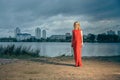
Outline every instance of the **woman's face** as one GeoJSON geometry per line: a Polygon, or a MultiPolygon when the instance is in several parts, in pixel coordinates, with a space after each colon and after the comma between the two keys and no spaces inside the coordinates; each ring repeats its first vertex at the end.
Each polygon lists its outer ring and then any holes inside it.
{"type": "Polygon", "coordinates": [[[80,26],[79,23],[75,23],[74,25],[74,29],[79,29],[80,26]]]}

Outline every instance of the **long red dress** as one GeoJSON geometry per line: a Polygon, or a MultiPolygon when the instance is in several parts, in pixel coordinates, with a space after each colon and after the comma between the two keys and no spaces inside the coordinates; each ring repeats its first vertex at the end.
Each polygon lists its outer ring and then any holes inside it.
{"type": "Polygon", "coordinates": [[[81,30],[73,30],[72,33],[73,38],[72,39],[72,45],[74,52],[75,66],[77,67],[78,66],[82,66],[82,61],[81,57],[82,59],[81,53],[82,55],[82,35],[81,30]]]}

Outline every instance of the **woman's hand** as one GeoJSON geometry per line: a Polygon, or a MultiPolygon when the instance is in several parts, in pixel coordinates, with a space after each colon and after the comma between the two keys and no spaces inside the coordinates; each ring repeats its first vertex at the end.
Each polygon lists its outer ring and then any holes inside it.
{"type": "Polygon", "coordinates": [[[73,47],[73,44],[71,44],[71,47],[73,47]]]}
{"type": "Polygon", "coordinates": [[[83,47],[83,43],[82,41],[82,45],[83,47]]]}

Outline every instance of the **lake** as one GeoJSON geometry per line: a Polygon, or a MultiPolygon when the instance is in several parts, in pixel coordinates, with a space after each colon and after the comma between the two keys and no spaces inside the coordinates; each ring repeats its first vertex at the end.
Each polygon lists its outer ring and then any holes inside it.
{"type": "MultiPolygon", "coordinates": [[[[52,57],[59,56],[63,54],[68,55],[72,55],[73,53],[73,51],[71,47],[71,43],[69,42],[0,42],[0,46],[1,45],[5,46],[15,44],[17,46],[24,46],[28,47],[31,46],[31,49],[35,49],[33,50],[39,49],[40,51],[39,55],[40,54],[42,56],[52,57]]],[[[84,45],[82,49],[82,56],[115,56],[120,55],[120,43],[84,43],[84,45]]]]}

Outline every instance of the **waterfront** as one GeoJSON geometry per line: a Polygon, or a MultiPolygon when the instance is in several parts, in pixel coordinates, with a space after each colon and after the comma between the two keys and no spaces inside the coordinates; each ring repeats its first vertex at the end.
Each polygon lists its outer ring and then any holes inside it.
{"type": "MultiPolygon", "coordinates": [[[[72,55],[73,53],[71,46],[71,43],[69,42],[0,42],[0,45],[7,46],[7,45],[11,45],[15,44],[15,46],[21,46],[32,47],[30,48],[34,50],[39,49],[40,51],[40,53],[39,53],[41,56],[54,57],[62,55],[66,54],[64,55],[72,55]]],[[[119,50],[120,46],[120,43],[84,43],[82,51],[82,53],[83,51],[82,56],[115,56],[120,55],[120,48],[119,50]]]]}

